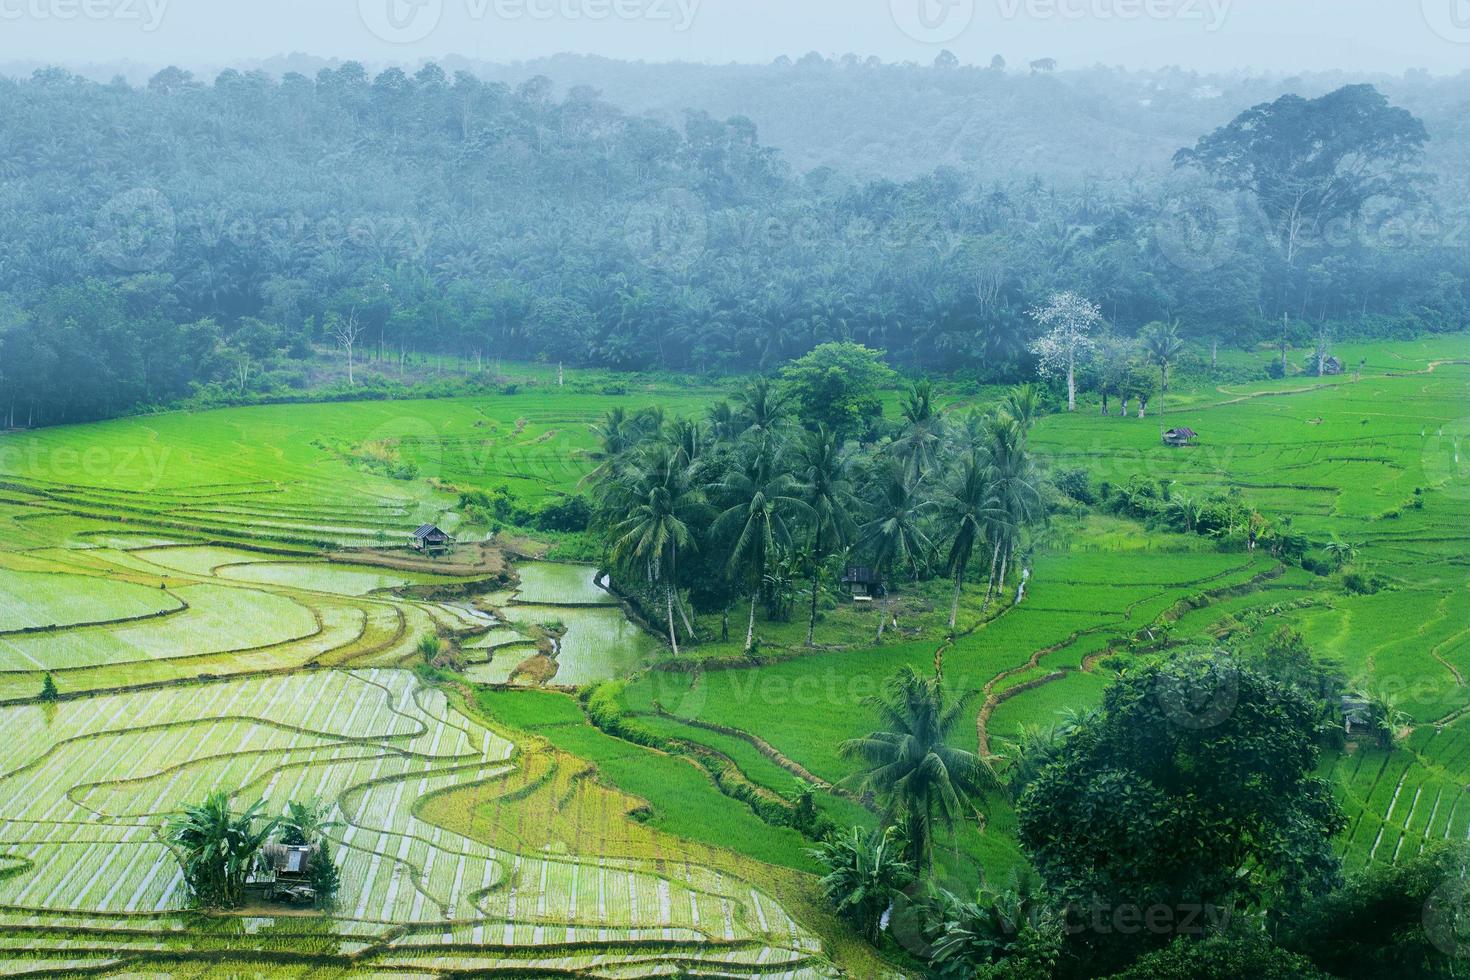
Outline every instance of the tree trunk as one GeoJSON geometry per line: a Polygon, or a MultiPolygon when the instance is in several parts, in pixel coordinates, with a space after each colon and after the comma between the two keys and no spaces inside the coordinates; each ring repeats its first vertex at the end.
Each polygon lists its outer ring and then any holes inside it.
{"type": "Polygon", "coordinates": [[[1167,365],[1161,365],[1161,385],[1159,397],[1159,406],[1158,413],[1160,425],[1160,432],[1162,437],[1164,430],[1164,421],[1166,409],[1166,396],[1168,389],[1168,370],[1167,365]]]}
{"type": "Polygon", "coordinates": [[[878,627],[876,635],[876,642],[881,643],[888,620],[888,599],[886,591],[880,603],[880,613],[878,627]]]}
{"type": "Polygon", "coordinates": [[[675,657],[679,657],[679,650],[674,618],[673,588],[666,587],[667,612],[669,635],[672,648],[675,657]]]}
{"type": "Polygon", "coordinates": [[[1075,366],[1075,355],[1069,352],[1067,374],[1068,396],[1068,412],[1075,412],[1076,408],[1076,389],[1075,366]]]}
{"type": "Polygon", "coordinates": [[[1121,397],[1121,408],[1120,417],[1126,418],[1129,413],[1128,407],[1129,399],[1126,395],[1121,397]]]}
{"type": "Polygon", "coordinates": [[[722,609],[721,626],[721,642],[729,642],[729,606],[727,605],[722,609]]]}
{"type": "Polygon", "coordinates": [[[745,643],[745,652],[747,655],[752,651],[754,642],[754,627],[755,623],[756,607],[759,597],[759,588],[751,594],[747,635],[745,643]]]}
{"type": "Polygon", "coordinates": [[[957,620],[957,615],[962,593],[963,581],[963,567],[956,573],[955,587],[949,624],[950,630],[954,630],[957,620]]]}
{"type": "Polygon", "coordinates": [[[998,581],[999,590],[1003,593],[1005,589],[1005,585],[1008,572],[1008,562],[1012,548],[1007,547],[1004,552],[1001,558],[1001,566],[998,581]]]}
{"type": "Polygon", "coordinates": [[[814,638],[815,623],[817,616],[818,598],[820,575],[821,570],[819,557],[821,552],[822,535],[820,525],[814,539],[812,554],[812,561],[813,565],[809,625],[807,639],[807,647],[815,647],[814,638]]]}
{"type": "Polygon", "coordinates": [[[1216,337],[1212,342],[1212,363],[1211,361],[1212,372],[1218,370],[1218,352],[1219,342],[1216,337]]]}
{"type": "Polygon", "coordinates": [[[1146,417],[1147,400],[1140,398],[1138,414],[1137,418],[1142,419],[1146,417]]]}
{"type": "Polygon", "coordinates": [[[1000,541],[997,540],[992,556],[989,568],[989,577],[986,595],[982,607],[982,614],[987,610],[992,599],[995,587],[995,576],[1001,545],[1000,541]]]}
{"type": "Polygon", "coordinates": [[[1102,405],[1101,408],[1101,415],[1106,417],[1109,413],[1109,392],[1104,388],[1101,394],[1102,405]]]}

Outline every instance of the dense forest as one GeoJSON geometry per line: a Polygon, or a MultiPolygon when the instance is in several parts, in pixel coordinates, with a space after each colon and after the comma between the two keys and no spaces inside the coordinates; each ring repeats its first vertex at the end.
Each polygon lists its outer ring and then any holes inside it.
{"type": "MultiPolygon", "coordinates": [[[[1460,145],[1369,85],[1266,101],[1211,134],[1207,123],[1177,143],[1169,160],[1102,183],[1050,182],[1022,163],[1003,181],[949,166],[907,181],[861,181],[827,166],[801,173],[761,140],[751,119],[688,111],[677,124],[619,110],[586,85],[558,97],[542,75],[512,86],[429,64],[412,74],[349,63],[308,76],[225,71],[210,83],[168,68],[140,87],[95,83],[57,69],[0,85],[0,403],[11,426],[102,417],[207,391],[237,395],[310,384],[322,353],[392,372],[412,353],[444,355],[473,372],[500,358],[536,358],[630,369],[768,370],[829,340],[852,340],[886,350],[896,365],[1014,381],[1033,374],[1034,308],[1058,288],[1095,300],[1111,329],[1128,336],[1152,321],[1178,321],[1185,337],[1312,348],[1322,337],[1459,328],[1465,313],[1463,202],[1442,172],[1460,145]]],[[[905,69],[990,99],[999,90],[1019,98],[1047,79],[938,67],[905,69]]],[[[1081,130],[1070,152],[1091,155],[1101,144],[1081,130]]]]}

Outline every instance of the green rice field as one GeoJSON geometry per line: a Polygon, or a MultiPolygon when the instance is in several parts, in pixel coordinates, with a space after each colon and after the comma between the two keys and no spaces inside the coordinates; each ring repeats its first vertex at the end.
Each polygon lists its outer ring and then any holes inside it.
{"type": "MultiPolygon", "coordinates": [[[[872,723],[864,701],[902,663],[932,671],[938,655],[949,686],[973,694],[973,719],[955,738],[992,755],[1023,726],[1097,703],[1118,662],[1153,644],[1291,626],[1355,683],[1393,691],[1414,725],[1393,753],[1355,743],[1323,761],[1350,819],[1339,846],[1348,868],[1401,860],[1437,839],[1470,839],[1470,444],[1470,337],[1341,346],[1345,362],[1367,361],[1364,376],[1195,387],[1170,395],[1167,422],[1198,430],[1200,444],[1182,451],[1160,445],[1158,420],[1055,414],[1040,421],[1033,442],[1048,469],[1085,468],[1096,482],[1168,481],[1176,493],[1233,492],[1320,543],[1333,533],[1351,541],[1387,586],[1371,596],[1256,553],[1101,515],[1061,522],[1036,554],[1025,601],[980,614],[984,583],[967,587],[954,640],[946,644],[947,589],[908,591],[902,631],[873,647],[871,613],[838,606],[819,623],[845,639],[809,653],[790,624],[759,624],[769,656],[755,664],[726,656],[738,643],[685,651],[710,669],[672,670],[663,641],[631,622],[589,566],[518,560],[511,578],[374,563],[420,523],[435,522],[473,546],[490,533],[457,515],[458,491],[506,486],[527,502],[574,490],[589,468],[590,424],[613,404],[695,413],[717,393],[692,386],[606,397],[538,387],[524,393],[426,402],[299,405],[146,416],[93,425],[0,434],[0,721],[9,737],[0,743],[0,973],[155,975],[366,972],[392,976],[521,970],[522,975],[822,977],[874,968],[819,907],[806,840],[725,793],[691,757],[647,749],[593,728],[571,690],[610,680],[626,714],[669,740],[726,761],[761,793],[785,795],[800,772],[818,784],[821,811],[842,825],[878,819],[838,786],[853,768],[836,747],[872,723]],[[170,812],[216,788],[272,807],[314,795],[331,803],[340,826],[330,832],[345,883],[329,915],[193,915],[160,831],[170,812]],[[453,639],[465,671],[433,687],[413,671],[419,639],[430,631],[453,639]],[[417,466],[415,479],[392,479],[360,461],[363,446],[417,466]],[[549,658],[550,675],[527,679],[524,663],[549,658]],[[36,701],[48,672],[62,699],[36,701]]],[[[996,878],[1023,862],[1009,801],[995,797],[935,853],[941,875],[996,878]]]]}

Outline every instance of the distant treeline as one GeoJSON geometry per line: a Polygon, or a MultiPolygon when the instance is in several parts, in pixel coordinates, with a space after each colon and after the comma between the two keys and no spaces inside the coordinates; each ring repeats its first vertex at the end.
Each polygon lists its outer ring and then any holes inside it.
{"type": "Polygon", "coordinates": [[[1464,202],[1418,176],[1424,130],[1367,86],[1277,112],[1286,132],[1328,132],[1328,151],[1251,185],[1225,179],[1242,159],[1217,142],[1174,171],[1124,175],[1107,187],[1054,187],[1026,174],[984,185],[952,168],[906,182],[855,182],[829,169],[795,175],[746,120],[690,112],[679,125],[621,112],[585,86],[554,99],[552,82],[538,76],[515,88],[429,65],[411,75],[393,68],[374,77],[354,62],[310,77],[227,71],[209,83],[168,68],[142,88],[96,84],[54,69],[0,87],[0,419],[14,426],[91,419],[177,399],[204,387],[249,392],[285,382],[312,383],[316,352],[351,338],[355,357],[394,361],[409,352],[449,355],[472,367],[503,356],[639,369],[768,370],[829,340],[854,340],[887,350],[896,365],[1005,381],[1030,376],[1036,327],[1026,312],[1059,288],[1091,296],[1121,334],[1150,321],[1179,319],[1184,336],[1244,344],[1290,336],[1458,329],[1466,318],[1464,202]],[[1332,183],[1364,161],[1373,178],[1351,195],[1332,183]],[[1297,214],[1278,213],[1301,181],[1297,214]]]}

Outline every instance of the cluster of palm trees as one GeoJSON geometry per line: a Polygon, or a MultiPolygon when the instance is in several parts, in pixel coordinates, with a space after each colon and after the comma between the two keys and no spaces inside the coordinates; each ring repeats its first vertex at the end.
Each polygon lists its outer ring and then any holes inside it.
{"type": "Polygon", "coordinates": [[[166,839],[180,863],[184,879],[195,902],[205,908],[236,908],[243,904],[247,880],[256,867],[262,848],[275,837],[289,845],[308,845],[317,849],[310,872],[319,904],[329,903],[339,878],[326,844],[326,831],[337,825],[329,819],[331,807],[315,801],[291,802],[281,816],[266,820],[262,800],[237,813],[227,792],[215,791],[200,803],[186,806],[167,825],[166,839]]]}
{"type": "MultiPolygon", "coordinates": [[[[692,602],[685,573],[699,557],[701,595],[725,595],[724,610],[738,597],[750,599],[744,649],[756,646],[756,615],[763,598],[768,611],[789,612],[799,576],[808,602],[807,644],[814,645],[821,593],[834,565],[863,562],[884,578],[901,573],[917,581],[941,571],[955,582],[950,627],[956,624],[962,591],[973,563],[983,561],[988,580],[986,606],[1004,585],[1027,541],[1028,530],[1045,518],[1036,468],[1027,447],[1028,433],[1041,412],[1041,392],[1033,385],[1020,386],[987,414],[976,410],[959,419],[940,410],[928,381],[918,381],[903,395],[901,419],[877,441],[861,444],[824,424],[798,418],[793,401],[778,383],[759,378],[699,418],[670,418],[658,407],[635,412],[614,408],[596,426],[595,468],[586,476],[611,571],[664,625],[672,649],[698,638],[691,612],[692,602]],[[710,589],[711,575],[719,577],[724,588],[710,589]]],[[[885,588],[876,637],[880,642],[890,619],[885,588]]]]}

